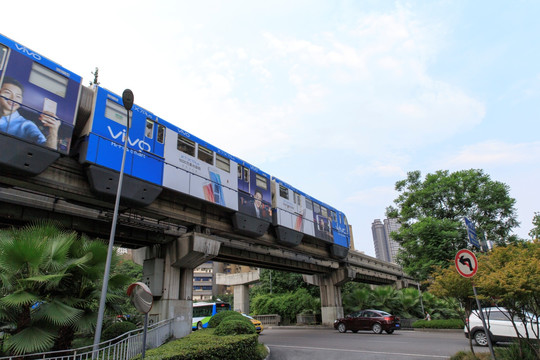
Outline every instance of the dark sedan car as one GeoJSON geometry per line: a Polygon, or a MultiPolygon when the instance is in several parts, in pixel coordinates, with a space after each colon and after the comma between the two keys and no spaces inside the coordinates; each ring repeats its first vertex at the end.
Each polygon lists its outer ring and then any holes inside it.
{"type": "Polygon", "coordinates": [[[395,330],[400,328],[400,321],[399,317],[390,314],[384,311],[368,309],[369,310],[361,310],[342,318],[335,320],[334,324],[334,328],[338,330],[341,333],[345,333],[348,329],[355,333],[359,330],[370,330],[379,335],[384,329],[388,334],[392,334],[395,330]]]}

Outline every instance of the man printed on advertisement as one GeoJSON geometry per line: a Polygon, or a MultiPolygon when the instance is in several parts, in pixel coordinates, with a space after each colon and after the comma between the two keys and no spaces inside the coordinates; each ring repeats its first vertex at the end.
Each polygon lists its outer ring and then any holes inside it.
{"type": "Polygon", "coordinates": [[[62,121],[55,118],[55,114],[49,109],[50,105],[40,114],[39,119],[43,126],[48,129],[46,137],[34,122],[23,117],[19,112],[23,100],[24,88],[20,82],[7,76],[4,80],[0,89],[0,131],[12,135],[16,136],[40,145],[44,145],[57,150],[58,138],[58,131],[62,121]]]}

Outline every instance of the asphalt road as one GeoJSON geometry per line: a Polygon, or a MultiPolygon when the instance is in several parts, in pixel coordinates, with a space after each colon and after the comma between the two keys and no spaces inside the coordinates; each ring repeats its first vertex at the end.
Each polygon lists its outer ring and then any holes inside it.
{"type": "MultiPolygon", "coordinates": [[[[428,360],[435,360],[448,359],[460,350],[469,351],[468,341],[464,336],[462,331],[435,331],[431,332],[400,330],[391,335],[384,333],[379,335],[366,331],[360,331],[356,333],[349,332],[342,334],[333,329],[318,327],[275,327],[271,328],[265,328],[259,339],[261,343],[266,344],[270,350],[270,360],[338,360],[411,360],[415,359],[428,360]]],[[[475,346],[475,352],[487,352],[488,349],[475,346]]]]}

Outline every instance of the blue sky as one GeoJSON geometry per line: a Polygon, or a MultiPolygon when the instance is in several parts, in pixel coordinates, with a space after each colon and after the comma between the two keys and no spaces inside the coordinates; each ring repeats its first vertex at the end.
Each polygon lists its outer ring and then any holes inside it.
{"type": "Polygon", "coordinates": [[[94,1],[90,4],[55,0],[11,2],[10,13],[21,15],[2,18],[2,33],[90,80],[95,67],[99,67],[101,85],[119,94],[126,88],[133,89],[136,103],[199,137],[251,163],[344,212],[353,228],[356,249],[374,256],[371,225],[375,218],[384,218],[385,209],[396,197],[395,182],[404,179],[408,171],[420,170],[424,175],[439,170],[484,169],[493,179],[510,185],[521,227],[514,232],[526,238],[534,212],[539,210],[540,156],[540,98],[539,1],[200,1],[94,1]]]}

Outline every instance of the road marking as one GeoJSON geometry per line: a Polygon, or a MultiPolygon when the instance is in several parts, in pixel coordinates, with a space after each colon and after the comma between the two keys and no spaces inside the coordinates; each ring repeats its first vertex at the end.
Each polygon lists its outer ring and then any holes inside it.
{"type": "Polygon", "coordinates": [[[374,354],[385,355],[389,355],[408,356],[417,358],[422,357],[431,358],[435,358],[448,359],[448,356],[436,355],[411,354],[401,353],[379,352],[374,351],[354,350],[342,349],[328,348],[306,347],[293,346],[281,345],[274,345],[266,344],[267,346],[272,347],[283,348],[298,349],[315,350],[336,351],[340,352],[363,353],[374,354]]]}

